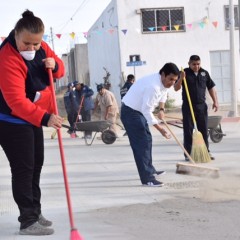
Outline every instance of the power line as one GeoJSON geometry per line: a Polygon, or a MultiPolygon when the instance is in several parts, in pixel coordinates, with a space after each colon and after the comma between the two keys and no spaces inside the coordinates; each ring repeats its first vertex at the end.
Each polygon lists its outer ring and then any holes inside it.
{"type": "Polygon", "coordinates": [[[89,1],[90,0],[84,0],[77,9],[74,13],[70,18],[60,30],[59,32],[63,32],[61,31],[68,25],[70,21],[72,21],[74,16],[78,13],[81,8],[85,6],[83,5],[89,1]]]}

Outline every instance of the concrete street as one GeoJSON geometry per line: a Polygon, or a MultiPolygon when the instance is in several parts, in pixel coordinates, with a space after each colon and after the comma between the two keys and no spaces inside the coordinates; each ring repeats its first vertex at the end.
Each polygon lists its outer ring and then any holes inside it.
{"type": "MultiPolygon", "coordinates": [[[[177,239],[192,240],[218,240],[222,239],[235,240],[240,240],[239,216],[240,210],[240,157],[240,121],[222,121],[222,130],[226,134],[220,143],[210,143],[210,149],[216,160],[203,166],[220,167],[220,178],[216,179],[176,174],[176,163],[184,160],[182,151],[173,138],[166,141],[156,130],[152,128],[153,140],[153,157],[156,170],[166,170],[167,174],[158,178],[166,184],[161,188],[153,188],[141,186],[137,171],[127,137],[123,137],[124,131],[119,128],[119,137],[114,144],[108,145],[96,138],[91,146],[86,146],[82,138],[82,132],[78,132],[79,138],[71,139],[64,128],[62,129],[64,146],[75,224],[80,234],[87,240],[155,240],[160,239],[173,240],[177,239]]],[[[8,162],[1,148],[0,153],[0,240],[9,240],[34,239],[63,240],[70,239],[70,229],[60,157],[57,138],[51,139],[52,129],[45,128],[45,163],[41,177],[43,215],[54,222],[55,235],[40,237],[18,235],[19,223],[17,222],[18,210],[13,200],[11,190],[11,177],[8,162]]],[[[182,143],[182,129],[170,126],[178,138],[182,143]]]]}

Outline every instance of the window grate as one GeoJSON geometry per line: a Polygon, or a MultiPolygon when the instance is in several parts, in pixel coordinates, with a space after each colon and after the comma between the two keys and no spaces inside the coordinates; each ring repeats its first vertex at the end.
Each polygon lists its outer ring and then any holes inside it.
{"type": "MultiPolygon", "coordinates": [[[[224,6],[224,10],[225,24],[225,29],[229,30],[230,26],[230,17],[229,6],[224,6]]],[[[235,5],[234,8],[234,17],[235,25],[235,29],[239,29],[239,18],[238,9],[238,5],[235,5]]]]}
{"type": "Polygon", "coordinates": [[[143,9],[141,10],[142,18],[142,33],[159,32],[159,33],[166,32],[181,32],[185,31],[184,9],[185,8],[161,8],[159,9],[143,9]]]}

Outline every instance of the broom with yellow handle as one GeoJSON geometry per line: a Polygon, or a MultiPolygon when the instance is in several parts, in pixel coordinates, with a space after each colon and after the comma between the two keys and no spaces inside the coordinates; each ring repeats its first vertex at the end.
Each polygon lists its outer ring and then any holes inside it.
{"type": "MultiPolygon", "coordinates": [[[[192,160],[193,158],[196,163],[207,163],[211,161],[209,153],[202,135],[201,132],[198,131],[197,125],[194,113],[190,96],[186,79],[184,76],[183,81],[185,87],[187,98],[189,103],[190,111],[191,113],[194,126],[194,130],[192,138],[192,147],[191,154],[192,160]]],[[[183,71],[183,68],[180,70],[183,71]]]]}

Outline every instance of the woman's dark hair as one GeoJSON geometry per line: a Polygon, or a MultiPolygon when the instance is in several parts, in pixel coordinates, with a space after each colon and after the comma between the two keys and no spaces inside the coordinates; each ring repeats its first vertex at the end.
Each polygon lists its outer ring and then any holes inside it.
{"type": "Polygon", "coordinates": [[[30,32],[35,34],[39,33],[44,32],[44,25],[41,19],[35,16],[34,15],[32,11],[27,10],[22,13],[22,18],[18,20],[18,21],[15,26],[14,30],[17,32],[21,32],[24,30],[26,30],[30,32]]]}
{"type": "Polygon", "coordinates": [[[180,74],[178,67],[173,63],[166,63],[162,68],[162,70],[161,68],[159,72],[160,76],[164,71],[165,76],[172,74],[179,76],[179,72],[180,74]]]}

